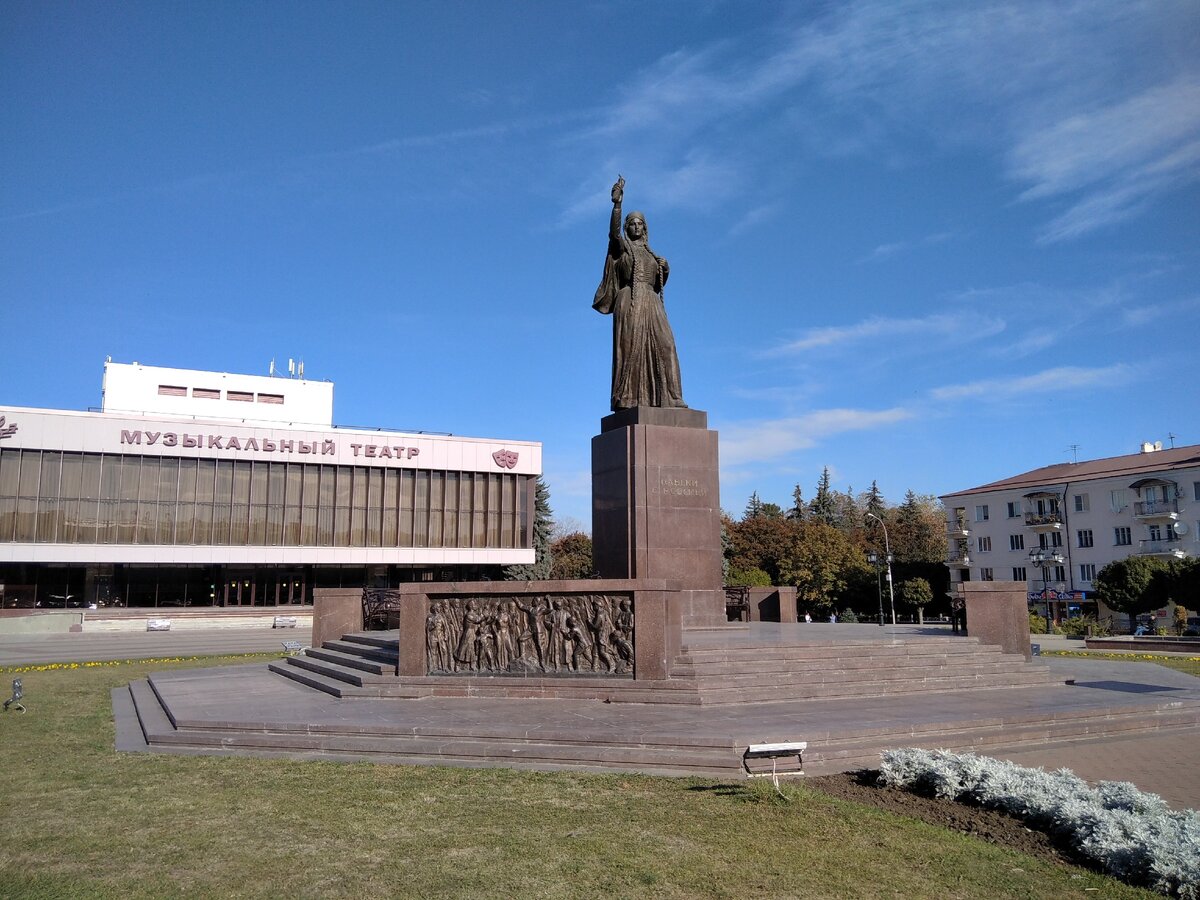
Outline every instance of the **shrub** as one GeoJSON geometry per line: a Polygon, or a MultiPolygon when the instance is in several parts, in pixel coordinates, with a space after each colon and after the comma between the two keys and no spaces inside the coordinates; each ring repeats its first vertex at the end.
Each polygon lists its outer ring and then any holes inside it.
{"type": "Polygon", "coordinates": [[[725,582],[729,586],[766,587],[772,586],[771,576],[761,568],[753,567],[743,569],[731,567],[725,582]]]}
{"type": "Polygon", "coordinates": [[[859,623],[859,618],[851,608],[847,607],[842,612],[839,617],[839,621],[846,623],[859,623]]]}
{"type": "Polygon", "coordinates": [[[1061,630],[1063,634],[1079,637],[1087,635],[1090,627],[1092,635],[1099,636],[1108,636],[1111,632],[1110,626],[1107,622],[1100,622],[1090,616],[1081,616],[1065,620],[1061,624],[1061,630]]]}
{"type": "Polygon", "coordinates": [[[1030,634],[1047,634],[1047,625],[1046,618],[1036,613],[1029,613],[1030,634]]]}
{"type": "Polygon", "coordinates": [[[1040,829],[1057,834],[1111,874],[1130,883],[1189,900],[1200,900],[1200,812],[1172,812],[1158,795],[1143,793],[1127,782],[1101,782],[1095,790],[1065,768],[1051,773],[975,755],[907,748],[883,753],[879,783],[889,786],[926,789],[943,798],[964,799],[1020,817],[1040,829]]]}

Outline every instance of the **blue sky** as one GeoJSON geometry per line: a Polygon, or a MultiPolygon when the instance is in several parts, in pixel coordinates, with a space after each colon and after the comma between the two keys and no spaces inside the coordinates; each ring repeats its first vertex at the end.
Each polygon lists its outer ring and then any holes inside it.
{"type": "Polygon", "coordinates": [[[1045,464],[1133,452],[1142,440],[1200,444],[1195,368],[1200,320],[1200,15],[1193,2],[825,3],[5,3],[0,19],[0,402],[69,409],[98,405],[102,360],[265,374],[270,359],[304,358],[308,377],[334,380],[336,422],[543,441],[554,508],[585,523],[590,518],[589,445],[608,404],[611,322],[589,306],[602,270],[611,182],[626,177],[626,207],[645,211],[653,247],[672,264],[666,302],[680,351],[685,399],[721,431],[723,506],[739,513],[751,491],[785,506],[797,482],[809,497],[824,465],[841,490],[878,484],[888,498],[958,490],[1045,464]]]}

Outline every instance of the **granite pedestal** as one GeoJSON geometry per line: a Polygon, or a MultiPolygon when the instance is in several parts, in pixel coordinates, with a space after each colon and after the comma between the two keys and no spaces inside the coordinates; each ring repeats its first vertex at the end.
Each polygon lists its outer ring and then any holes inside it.
{"type": "Polygon", "coordinates": [[[715,626],[725,622],[720,527],[719,461],[717,432],[707,429],[707,413],[698,410],[639,407],[617,412],[601,420],[601,433],[592,439],[593,532],[594,561],[598,574],[605,579],[660,579],[677,583],[682,589],[675,602],[682,626],[715,626]]]}

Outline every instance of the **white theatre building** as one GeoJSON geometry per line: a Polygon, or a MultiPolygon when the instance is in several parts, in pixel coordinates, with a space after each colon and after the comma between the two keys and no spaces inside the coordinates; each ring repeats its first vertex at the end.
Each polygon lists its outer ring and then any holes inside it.
{"type": "Polygon", "coordinates": [[[270,606],[311,603],[313,586],[393,585],[401,581],[498,578],[503,566],[533,562],[532,529],[536,478],[542,473],[541,444],[532,442],[333,426],[333,383],[299,379],[220,373],[107,362],[101,412],[0,407],[0,606],[35,608],[71,607],[270,606]]]}
{"type": "MultiPolygon", "coordinates": [[[[952,583],[975,580],[1027,582],[1030,601],[1038,611],[1059,618],[1085,613],[1105,617],[1114,614],[1095,599],[1092,583],[1097,571],[1109,562],[1136,554],[1182,558],[1200,554],[1200,445],[1163,449],[1160,444],[1144,444],[1136,454],[1045,467],[942,497],[947,510],[948,556],[952,583]]],[[[1126,616],[1115,614],[1115,622],[1126,622],[1126,616]]]]}

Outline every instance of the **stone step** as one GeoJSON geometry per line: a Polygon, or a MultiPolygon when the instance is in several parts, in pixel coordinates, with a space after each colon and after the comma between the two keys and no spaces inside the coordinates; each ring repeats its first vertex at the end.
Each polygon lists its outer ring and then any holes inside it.
{"type": "Polygon", "coordinates": [[[671,674],[676,677],[719,676],[756,673],[801,674],[833,668],[842,671],[861,671],[878,670],[915,671],[976,665],[998,665],[1002,663],[1017,667],[1029,665],[1022,657],[1001,654],[979,655],[886,658],[868,657],[840,657],[818,660],[764,660],[748,658],[700,664],[679,662],[672,667],[671,674]]]}
{"type": "Polygon", "coordinates": [[[362,687],[372,684],[395,681],[395,674],[390,672],[385,674],[371,673],[358,668],[308,656],[289,656],[283,660],[286,664],[322,674],[334,679],[346,682],[355,686],[362,687]]]}
{"type": "Polygon", "coordinates": [[[355,654],[322,647],[323,648],[308,648],[303,655],[309,658],[346,667],[360,670],[375,675],[395,675],[396,661],[383,662],[373,658],[360,656],[355,654]]]}
{"type": "Polygon", "coordinates": [[[917,647],[895,646],[887,645],[879,647],[864,646],[854,647],[808,647],[794,646],[757,649],[737,648],[698,651],[683,648],[674,657],[675,663],[701,665],[752,659],[775,662],[797,660],[818,662],[830,659],[922,659],[1004,655],[1000,647],[992,645],[979,645],[968,647],[928,644],[917,647]]]}
{"type": "Polygon", "coordinates": [[[805,753],[805,770],[810,776],[866,768],[878,768],[882,751],[899,747],[918,747],[977,753],[988,755],[1000,749],[1155,731],[1194,727],[1200,723],[1200,706],[1148,714],[1131,711],[1120,713],[1107,712],[1088,717],[1069,717],[1048,721],[1014,722],[958,728],[920,729],[910,732],[863,736],[845,735],[810,741],[811,753],[805,753]]]}
{"type": "Polygon", "coordinates": [[[714,705],[787,701],[845,699],[858,699],[930,692],[1009,689],[1025,689],[1055,684],[1039,672],[940,678],[931,678],[926,681],[908,680],[902,681],[848,682],[827,684],[765,685],[746,687],[698,687],[702,705],[714,705]]]}
{"type": "MultiPolygon", "coordinates": [[[[316,726],[301,721],[264,729],[260,723],[202,728],[169,717],[153,684],[142,681],[129,685],[131,704],[149,748],[188,753],[229,753],[311,759],[467,766],[494,766],[551,771],[632,771],[662,775],[741,777],[741,755],[746,745],[746,736],[638,735],[634,739],[614,740],[611,731],[582,729],[530,738],[499,721],[482,732],[468,727],[387,732],[384,723],[371,724],[369,732],[333,722],[316,726]]],[[[1200,700],[1187,700],[1147,709],[1145,704],[1084,710],[1074,709],[1046,717],[1045,712],[926,723],[892,723],[879,726],[805,731],[802,725],[782,739],[808,741],[803,768],[811,776],[879,765],[879,752],[896,747],[916,746],[986,752],[1005,747],[1085,739],[1092,737],[1193,727],[1200,723],[1200,700]]],[[[780,773],[796,768],[794,760],[779,760],[780,773]]],[[[127,715],[127,706],[113,706],[118,715],[127,715]]],[[[758,771],[769,771],[771,765],[759,763],[758,771]]],[[[130,730],[130,722],[121,722],[118,727],[130,730]]]]}
{"type": "Polygon", "coordinates": [[[363,643],[344,639],[338,640],[325,641],[320,649],[336,652],[362,659],[391,665],[394,670],[398,659],[398,650],[394,643],[390,648],[374,644],[363,643]]]}
{"type": "Polygon", "coordinates": [[[399,634],[397,630],[393,629],[389,631],[356,632],[344,634],[340,640],[350,643],[388,650],[396,650],[398,646],[399,634]]]}
{"type": "Polygon", "coordinates": [[[884,681],[897,683],[909,680],[922,682],[982,675],[1027,674],[1031,672],[1049,674],[1049,669],[1006,661],[992,663],[971,662],[953,666],[943,666],[931,669],[918,669],[881,667],[866,669],[827,668],[802,672],[769,672],[711,673],[678,676],[673,672],[672,679],[679,678],[683,681],[695,681],[700,688],[790,684],[847,684],[884,681]]]}

